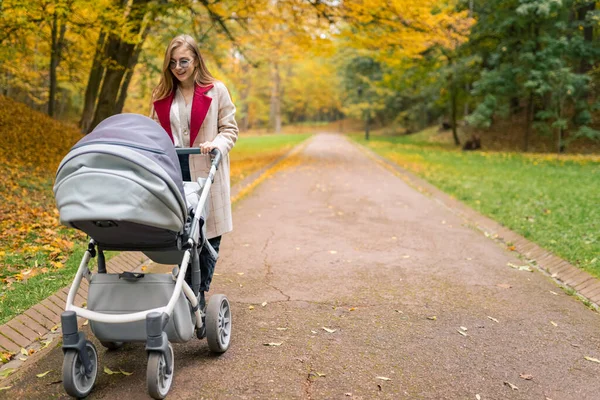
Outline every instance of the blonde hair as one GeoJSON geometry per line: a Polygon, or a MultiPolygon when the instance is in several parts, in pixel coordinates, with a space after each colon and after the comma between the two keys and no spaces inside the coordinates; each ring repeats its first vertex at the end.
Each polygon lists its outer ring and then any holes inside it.
{"type": "Polygon", "coordinates": [[[159,83],[152,92],[152,101],[158,101],[170,95],[178,81],[174,76],[169,66],[173,51],[179,47],[184,46],[193,52],[194,56],[194,79],[195,83],[201,86],[206,86],[212,83],[216,80],[209,71],[205,64],[196,42],[190,35],[183,34],[176,37],[172,40],[166,50],[163,63],[161,79],[159,83]]]}

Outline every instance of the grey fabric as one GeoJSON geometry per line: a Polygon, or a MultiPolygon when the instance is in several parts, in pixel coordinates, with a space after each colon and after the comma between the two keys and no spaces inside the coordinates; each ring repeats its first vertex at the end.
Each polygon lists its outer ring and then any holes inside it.
{"type": "MultiPolygon", "coordinates": [[[[175,282],[170,274],[149,274],[137,280],[131,280],[119,279],[119,274],[93,274],[89,285],[87,306],[89,310],[111,314],[121,314],[137,312],[166,306],[174,290],[175,282]]],[[[119,324],[113,324],[90,321],[90,326],[94,334],[99,340],[116,342],[143,341],[147,340],[145,320],[135,322],[119,324]]],[[[188,302],[182,290],[165,330],[170,341],[180,343],[189,341],[193,335],[195,322],[188,302]]]]}
{"type": "Polygon", "coordinates": [[[183,196],[183,187],[181,179],[181,170],[175,148],[170,138],[164,129],[152,119],[142,115],[125,113],[109,117],[96,126],[94,130],[78,142],[72,149],[76,149],[82,146],[107,142],[112,142],[122,146],[132,146],[138,153],[151,159],[163,169],[175,183],[183,196]]]}
{"type": "Polygon", "coordinates": [[[187,214],[187,209],[183,193],[183,186],[179,177],[181,191],[162,166],[131,148],[106,144],[93,144],[79,147],[71,151],[61,164],[58,171],[54,187],[54,192],[61,223],[71,227],[77,225],[76,221],[125,221],[178,232],[182,230],[187,214]]]}

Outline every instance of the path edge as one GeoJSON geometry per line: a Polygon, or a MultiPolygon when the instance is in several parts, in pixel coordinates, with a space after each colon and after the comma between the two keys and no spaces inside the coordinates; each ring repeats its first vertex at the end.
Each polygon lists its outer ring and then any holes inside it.
{"type": "Polygon", "coordinates": [[[347,137],[347,140],[361,150],[381,166],[393,173],[414,189],[429,197],[456,215],[466,221],[467,225],[503,247],[507,250],[515,253],[559,284],[569,289],[587,305],[596,311],[600,311],[600,279],[577,267],[572,264],[492,219],[480,213],[454,197],[446,193],[427,181],[377,153],[371,149],[347,137]]]}

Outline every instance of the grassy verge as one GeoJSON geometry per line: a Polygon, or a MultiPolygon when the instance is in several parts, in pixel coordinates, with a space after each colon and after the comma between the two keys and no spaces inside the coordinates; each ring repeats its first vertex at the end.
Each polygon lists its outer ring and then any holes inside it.
{"type": "Polygon", "coordinates": [[[563,156],[559,158],[554,154],[529,154],[486,152],[461,152],[444,143],[437,143],[431,130],[420,134],[396,137],[373,136],[368,143],[358,134],[353,139],[419,176],[477,210],[570,262],[600,278],[600,180],[600,156],[563,156]]]}
{"type": "Polygon", "coordinates": [[[309,134],[297,134],[249,136],[244,136],[242,133],[231,153],[231,184],[234,185],[253,173],[281,157],[295,146],[309,137],[309,134]]]}

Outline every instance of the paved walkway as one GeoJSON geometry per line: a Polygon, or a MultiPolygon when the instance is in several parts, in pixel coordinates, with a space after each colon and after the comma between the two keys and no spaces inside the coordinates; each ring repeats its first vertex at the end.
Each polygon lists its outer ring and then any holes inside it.
{"type": "MultiPolygon", "coordinates": [[[[170,397],[184,399],[213,398],[304,398],[373,398],[480,399],[595,399],[600,391],[600,364],[585,358],[600,358],[600,316],[561,290],[548,275],[511,268],[526,265],[514,254],[472,229],[473,222],[423,185],[432,196],[424,196],[339,135],[319,135],[311,141],[297,158],[298,164],[271,177],[234,208],[235,231],[225,237],[211,293],[225,292],[233,303],[234,333],[231,349],[220,357],[210,357],[205,342],[194,341],[175,346],[176,374],[170,397]]],[[[141,345],[131,344],[116,352],[100,351],[100,366],[132,372],[132,376],[100,374],[93,398],[145,398],[145,354],[141,345]]],[[[31,372],[11,379],[10,397],[28,399],[65,396],[59,383],[62,352],[57,347],[29,368],[31,372]],[[34,374],[51,370],[43,379],[34,374]]],[[[476,224],[493,237],[497,234],[480,219],[476,224]]]]}

